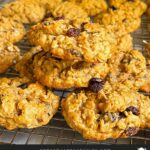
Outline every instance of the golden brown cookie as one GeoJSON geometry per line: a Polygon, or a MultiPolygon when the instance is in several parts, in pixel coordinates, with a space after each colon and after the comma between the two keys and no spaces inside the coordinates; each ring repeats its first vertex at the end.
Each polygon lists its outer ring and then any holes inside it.
{"type": "Polygon", "coordinates": [[[90,79],[96,77],[104,79],[107,74],[109,70],[108,71],[108,66],[106,63],[90,64],[83,62],[74,62],[61,60],[53,57],[47,52],[41,51],[40,47],[35,47],[37,48],[34,48],[30,51],[26,53],[21,61],[16,65],[16,69],[22,76],[26,76],[32,80],[36,79],[42,84],[51,88],[63,89],[81,87],[87,87],[90,79]]]}
{"type": "Polygon", "coordinates": [[[111,56],[120,42],[120,37],[119,37],[104,26],[94,23],[88,23],[82,24],[80,28],[76,28],[69,20],[61,18],[62,19],[52,21],[52,19],[48,19],[43,22],[36,25],[32,27],[28,33],[28,38],[31,43],[35,45],[40,45],[45,51],[49,51],[53,56],[67,60],[76,60],[88,62],[92,62],[97,63],[107,61],[111,56]]]}
{"type": "Polygon", "coordinates": [[[21,40],[25,34],[25,31],[24,26],[17,21],[12,19],[13,18],[2,17],[4,16],[0,15],[0,42],[8,42],[15,43],[21,40]]]}
{"type": "Polygon", "coordinates": [[[33,64],[34,56],[38,53],[42,51],[42,48],[39,46],[32,48],[30,51],[26,52],[22,58],[15,66],[15,70],[20,73],[20,74],[23,78],[24,76],[30,79],[30,80],[34,80],[33,69],[33,64]]]}
{"type": "Polygon", "coordinates": [[[45,125],[48,123],[56,112],[58,108],[59,102],[59,97],[55,95],[49,90],[38,83],[29,83],[28,80],[19,78],[1,78],[0,81],[0,95],[1,99],[0,108],[0,126],[4,127],[7,129],[11,130],[17,128],[33,128],[45,125]]]}
{"type": "Polygon", "coordinates": [[[108,64],[110,68],[110,72],[108,76],[109,77],[108,80],[110,80],[112,82],[117,83],[115,82],[120,82],[126,85],[131,88],[138,89],[143,85],[144,85],[149,75],[148,70],[146,66],[146,62],[145,58],[140,51],[136,50],[130,50],[130,51],[126,53],[122,52],[119,52],[112,56],[110,60],[109,58],[108,64]]]}
{"type": "Polygon", "coordinates": [[[1,12],[2,16],[7,17],[13,18],[20,22],[21,23],[36,23],[42,20],[46,14],[45,1],[46,0],[39,1],[41,0],[17,0],[12,2],[11,2],[5,5],[1,10],[1,12]]]}
{"type": "Polygon", "coordinates": [[[106,11],[108,6],[107,7],[107,3],[106,0],[67,0],[75,3],[81,7],[87,12],[89,16],[94,16],[102,12],[106,11]]]}
{"type": "Polygon", "coordinates": [[[0,73],[6,72],[10,66],[14,65],[18,60],[19,62],[20,56],[20,49],[16,46],[12,45],[14,44],[5,43],[1,43],[0,46],[0,67],[1,65],[0,69],[0,73]]]}
{"type": "Polygon", "coordinates": [[[140,128],[148,127],[150,119],[150,112],[149,105],[150,107],[150,102],[149,98],[142,95],[124,85],[119,83],[113,84],[106,83],[105,85],[102,85],[101,82],[92,82],[94,88],[99,86],[95,84],[100,84],[101,90],[97,93],[92,92],[83,90],[81,91],[69,94],[62,102],[62,113],[69,126],[83,135],[84,138],[94,140],[104,140],[110,138],[116,139],[117,138],[122,138],[134,135],[137,133],[140,128]]]}
{"type": "Polygon", "coordinates": [[[131,1],[133,2],[128,1],[123,4],[118,8],[117,9],[111,8],[108,11],[108,12],[101,14],[96,17],[95,21],[101,23],[99,24],[104,24],[106,26],[110,26],[111,29],[112,27],[112,31],[119,35],[121,35],[132,32],[136,31],[140,26],[141,22],[141,15],[145,12],[147,7],[145,3],[141,1],[131,1]]]}
{"type": "Polygon", "coordinates": [[[73,24],[77,27],[84,22],[88,22],[90,21],[90,17],[89,19],[87,12],[78,5],[72,2],[64,2],[59,5],[51,12],[52,14],[55,18],[63,16],[65,18],[71,20],[73,24]]]}

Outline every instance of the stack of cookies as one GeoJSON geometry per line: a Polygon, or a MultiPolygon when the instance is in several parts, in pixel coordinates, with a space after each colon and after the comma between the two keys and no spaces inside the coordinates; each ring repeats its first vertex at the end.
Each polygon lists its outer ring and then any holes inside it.
{"type": "MultiPolygon", "coordinates": [[[[1,98],[0,111],[0,125],[8,129],[23,128],[33,128],[47,124],[56,112],[59,105],[59,97],[53,94],[51,89],[60,89],[62,90],[71,88],[76,89],[61,101],[62,113],[69,126],[83,135],[87,139],[104,140],[108,138],[113,138],[126,137],[134,135],[141,129],[150,127],[150,99],[137,91],[141,90],[149,92],[150,87],[148,82],[150,77],[149,71],[145,57],[140,51],[133,49],[133,45],[132,38],[130,34],[138,29],[141,23],[141,17],[147,8],[146,4],[140,0],[135,0],[131,1],[125,0],[109,0],[108,4],[105,0],[65,0],[67,1],[58,0],[54,1],[50,0],[39,1],[41,0],[21,0],[10,3],[1,10],[1,13],[4,18],[11,18],[21,25],[28,23],[34,23],[26,34],[29,41],[33,46],[17,63],[14,67],[19,74],[18,78],[4,78],[0,79],[0,94],[1,98]],[[35,11],[31,11],[34,7],[35,11]]],[[[14,36],[12,33],[8,35],[14,36]]]]}

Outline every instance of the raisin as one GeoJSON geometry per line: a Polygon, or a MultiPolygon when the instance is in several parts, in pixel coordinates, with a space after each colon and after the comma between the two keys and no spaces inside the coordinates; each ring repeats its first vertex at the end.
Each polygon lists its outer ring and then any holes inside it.
{"type": "Polygon", "coordinates": [[[88,86],[91,91],[95,92],[99,92],[103,87],[105,83],[102,79],[98,78],[93,78],[89,81],[89,85],[88,86]]]}
{"type": "Polygon", "coordinates": [[[53,17],[51,13],[47,13],[44,17],[43,21],[44,20],[48,18],[53,17]]]}
{"type": "Polygon", "coordinates": [[[29,84],[25,83],[18,86],[18,87],[22,89],[25,89],[29,86],[27,85],[29,84]]]}
{"type": "Polygon", "coordinates": [[[139,115],[140,114],[139,109],[133,106],[131,106],[126,109],[127,112],[131,111],[134,115],[139,115]]]}
{"type": "Polygon", "coordinates": [[[71,49],[70,52],[71,54],[77,56],[75,57],[79,57],[82,58],[83,56],[80,52],[74,49],[71,49]]]}
{"type": "Polygon", "coordinates": [[[17,113],[19,117],[22,113],[22,110],[21,109],[17,109],[17,113]]]}
{"type": "Polygon", "coordinates": [[[83,22],[81,25],[81,31],[85,31],[85,30],[84,26],[88,23],[87,22],[83,22]]]}
{"type": "Polygon", "coordinates": [[[126,117],[126,115],[122,112],[120,112],[119,115],[119,119],[122,119],[126,117]]]}
{"type": "Polygon", "coordinates": [[[58,16],[60,17],[56,17],[55,20],[64,20],[66,18],[63,16],[58,16]]]}
{"type": "Polygon", "coordinates": [[[113,10],[117,10],[117,8],[113,6],[110,8],[113,10]]]}
{"type": "Polygon", "coordinates": [[[132,136],[136,134],[137,134],[137,133],[139,129],[135,127],[129,127],[129,128],[125,130],[125,134],[128,136],[132,136]]]}
{"type": "Polygon", "coordinates": [[[67,36],[71,37],[75,37],[79,36],[79,35],[81,31],[80,29],[76,28],[70,28],[67,32],[67,36]]]}

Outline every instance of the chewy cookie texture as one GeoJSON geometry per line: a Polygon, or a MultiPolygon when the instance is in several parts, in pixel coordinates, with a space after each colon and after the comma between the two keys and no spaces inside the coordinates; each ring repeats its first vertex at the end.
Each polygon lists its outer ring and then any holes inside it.
{"type": "Polygon", "coordinates": [[[9,67],[13,65],[20,60],[20,49],[18,47],[13,45],[14,44],[6,43],[1,43],[0,46],[0,67],[1,65],[0,69],[0,73],[6,72],[9,67]]]}
{"type": "Polygon", "coordinates": [[[54,20],[50,18],[32,27],[28,33],[28,38],[31,43],[35,45],[40,45],[44,50],[49,52],[50,53],[54,56],[65,60],[75,60],[88,62],[93,63],[106,62],[117,48],[120,43],[120,38],[122,37],[117,36],[106,27],[102,26],[97,23],[87,23],[81,24],[80,28],[76,28],[70,21],[71,20],[61,18],[54,20]]]}
{"type": "Polygon", "coordinates": [[[1,99],[0,108],[0,125],[10,130],[17,128],[33,128],[41,126],[47,124],[51,119],[56,112],[58,108],[59,104],[59,100],[58,96],[56,96],[49,90],[41,85],[37,83],[30,83],[27,79],[19,78],[1,78],[0,81],[0,95],[1,99]]]}
{"type": "MultiPolygon", "coordinates": [[[[97,16],[95,20],[101,24],[104,24],[106,26],[111,26],[113,32],[116,32],[116,34],[120,35],[133,32],[137,30],[140,26],[141,22],[141,18],[142,14],[146,11],[147,7],[147,5],[143,2],[141,0],[137,0],[135,1],[130,1],[124,2],[124,3],[119,5],[119,7],[117,7],[113,6],[113,7],[108,9],[108,11],[98,15],[97,16]]],[[[115,1],[118,2],[119,4],[119,1],[115,1]]],[[[116,3],[113,1],[112,1],[112,2],[116,3]]]]}
{"type": "Polygon", "coordinates": [[[109,70],[107,63],[89,64],[85,62],[79,62],[73,61],[75,62],[67,61],[63,60],[52,57],[48,52],[45,52],[39,47],[36,48],[33,48],[32,50],[25,54],[25,55],[21,61],[16,65],[16,70],[23,76],[27,76],[32,80],[33,80],[33,76],[42,84],[47,86],[51,88],[66,89],[66,88],[79,87],[87,87],[90,79],[96,77],[101,78],[105,78],[109,70]]]}
{"type": "MultiPolygon", "coordinates": [[[[133,91],[125,85],[118,84],[114,84],[106,83],[104,86],[100,83],[103,89],[97,93],[94,93],[90,91],[86,91],[82,90],[80,92],[72,93],[65,98],[62,102],[62,113],[69,126],[83,135],[83,137],[87,139],[104,140],[108,138],[114,138],[126,137],[131,136],[137,133],[140,128],[149,127],[150,112],[149,105],[150,107],[150,102],[149,98],[142,95],[137,92],[133,91]]],[[[97,83],[92,83],[95,84],[97,83]]]]}
{"type": "MultiPolygon", "coordinates": [[[[77,88],[61,101],[61,106],[62,114],[70,127],[82,134],[84,138],[95,140],[104,140],[110,138],[124,138],[134,135],[141,129],[150,127],[150,102],[149,98],[139,93],[138,90],[149,92],[150,75],[147,66],[150,60],[146,60],[141,52],[133,48],[132,38],[130,34],[138,29],[141,23],[141,17],[148,7],[143,1],[139,0],[50,0],[16,0],[5,5],[0,11],[0,67],[0,73],[6,72],[10,66],[15,64],[15,70],[19,73],[19,77],[11,78],[0,78],[0,125],[10,130],[18,128],[34,128],[48,124],[58,109],[59,105],[59,97],[54,94],[50,89],[60,89],[77,88]],[[22,58],[20,56],[20,51],[18,47],[13,45],[22,39],[26,35],[29,41],[34,47],[24,54],[22,58]],[[32,25],[26,34],[24,24],[32,25]]],[[[146,57],[149,58],[149,44],[146,45],[146,57]]]]}

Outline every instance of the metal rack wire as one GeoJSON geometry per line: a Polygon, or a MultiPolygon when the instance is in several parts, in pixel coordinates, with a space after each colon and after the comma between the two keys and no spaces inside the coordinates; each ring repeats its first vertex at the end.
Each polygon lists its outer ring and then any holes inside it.
{"type": "MultiPolygon", "coordinates": [[[[150,129],[146,129],[142,130],[135,136],[125,139],[118,139],[116,140],[110,139],[103,141],[91,141],[83,139],[81,135],[69,128],[61,114],[61,107],[48,125],[39,128],[33,129],[18,129],[11,131],[9,131],[3,128],[0,128],[0,143],[11,144],[150,144],[150,129]]],[[[145,15],[142,19],[142,23],[141,27],[137,32],[133,33],[133,38],[134,48],[138,49],[142,51],[143,51],[144,47],[144,45],[143,40],[150,41],[150,36],[148,32],[147,31],[147,25],[150,21],[148,21],[145,15]]],[[[66,91],[54,90],[54,93],[60,96],[60,100],[66,96],[70,91],[70,90],[66,91]]],[[[24,40],[20,42],[18,46],[24,51],[30,48],[30,47],[26,42],[26,40],[24,40]]],[[[8,0],[0,0],[0,5],[3,5],[4,3],[10,1],[8,0]]],[[[7,73],[8,76],[16,75],[14,73],[7,73]]],[[[4,76],[6,75],[2,75],[0,76],[4,76]]],[[[149,95],[150,97],[150,94],[146,94],[149,95]]]]}

